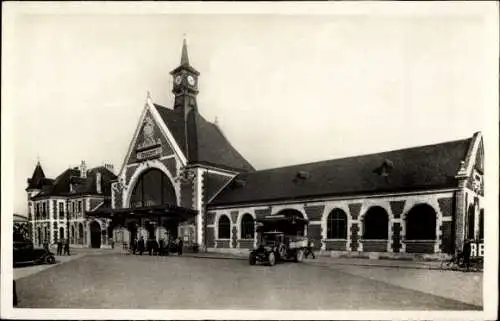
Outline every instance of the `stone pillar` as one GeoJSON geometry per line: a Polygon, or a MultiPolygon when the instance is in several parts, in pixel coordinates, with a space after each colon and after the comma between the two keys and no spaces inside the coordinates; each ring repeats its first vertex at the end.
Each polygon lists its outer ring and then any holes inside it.
{"type": "Polygon", "coordinates": [[[474,239],[477,240],[479,239],[479,227],[480,211],[480,207],[479,198],[476,196],[474,199],[474,214],[475,212],[474,219],[474,239]]]}
{"type": "Polygon", "coordinates": [[[455,195],[455,249],[462,249],[465,234],[465,230],[466,208],[467,204],[466,203],[465,180],[461,180],[459,183],[459,189],[455,195]]]}

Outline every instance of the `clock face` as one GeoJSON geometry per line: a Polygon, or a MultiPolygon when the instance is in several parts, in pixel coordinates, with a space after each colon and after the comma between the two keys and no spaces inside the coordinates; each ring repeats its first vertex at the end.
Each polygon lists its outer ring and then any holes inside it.
{"type": "Polygon", "coordinates": [[[193,76],[189,75],[187,79],[189,84],[193,86],[195,84],[195,80],[193,76]]]}
{"type": "Polygon", "coordinates": [[[175,82],[176,84],[180,84],[182,80],[182,77],[179,75],[175,77],[175,82]]]}

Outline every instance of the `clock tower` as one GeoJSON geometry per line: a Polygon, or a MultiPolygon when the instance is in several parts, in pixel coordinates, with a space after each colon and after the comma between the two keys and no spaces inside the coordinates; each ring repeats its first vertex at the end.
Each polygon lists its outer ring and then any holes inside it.
{"type": "Polygon", "coordinates": [[[174,106],[174,110],[183,110],[186,114],[191,110],[197,110],[196,96],[198,93],[198,78],[200,73],[189,64],[186,40],[184,39],[182,48],[181,63],[178,67],[170,72],[173,78],[173,89],[172,91],[175,96],[174,106]]]}

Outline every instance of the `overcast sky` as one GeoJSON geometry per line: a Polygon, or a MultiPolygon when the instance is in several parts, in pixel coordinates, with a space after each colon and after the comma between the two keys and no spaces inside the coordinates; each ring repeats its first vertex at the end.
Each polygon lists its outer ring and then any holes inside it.
{"type": "Polygon", "coordinates": [[[47,176],[53,178],[70,166],[75,166],[85,159],[90,167],[110,162],[119,170],[145,102],[147,91],[151,91],[154,102],[170,107],[173,103],[171,70],[179,65],[183,33],[187,36],[190,63],[201,72],[198,100],[200,113],[211,122],[217,117],[221,128],[232,143],[257,169],[261,169],[428,144],[471,137],[474,132],[484,130],[487,120],[499,122],[491,113],[492,101],[485,101],[487,86],[484,82],[487,69],[485,50],[491,39],[485,38],[485,23],[476,15],[402,16],[391,14],[340,15],[334,12],[326,15],[303,15],[249,14],[245,15],[140,14],[114,15],[106,14],[83,14],[74,9],[73,14],[51,14],[49,9],[42,14],[17,15],[10,25],[10,53],[9,104],[5,105],[13,114],[15,212],[26,214],[26,179],[31,176],[38,156],[47,176]]]}

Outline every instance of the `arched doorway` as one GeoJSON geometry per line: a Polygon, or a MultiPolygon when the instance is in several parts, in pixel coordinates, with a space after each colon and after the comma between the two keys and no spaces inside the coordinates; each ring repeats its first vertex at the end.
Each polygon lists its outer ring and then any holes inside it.
{"type": "Polygon", "coordinates": [[[388,240],[388,224],[389,220],[387,212],[383,208],[378,206],[374,206],[369,209],[365,215],[363,221],[363,238],[371,240],[388,240]]]}
{"type": "Polygon", "coordinates": [[[100,248],[101,244],[101,228],[99,223],[95,221],[92,221],[90,224],[89,229],[90,227],[90,239],[91,247],[94,248],[100,248]]]}
{"type": "Polygon", "coordinates": [[[362,220],[363,232],[362,246],[364,252],[385,252],[388,250],[389,228],[389,216],[384,208],[377,206],[369,207],[362,220]]]}
{"type": "Polygon", "coordinates": [[[80,222],[78,230],[79,228],[78,239],[77,244],[83,245],[84,244],[83,242],[84,232],[83,223],[81,223],[80,222]]]}
{"type": "Polygon", "coordinates": [[[240,233],[240,239],[244,239],[249,240],[249,239],[253,240],[254,238],[254,234],[255,230],[254,225],[254,220],[251,214],[244,214],[241,220],[240,233]]]}
{"type": "Polygon", "coordinates": [[[405,236],[407,240],[425,240],[434,241],[436,238],[436,213],[432,207],[426,204],[420,204],[413,207],[408,213],[406,217],[406,229],[405,236]]]}

